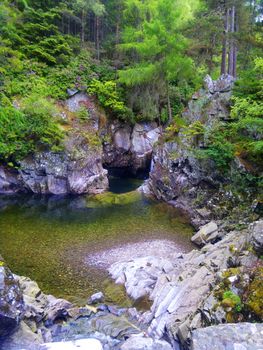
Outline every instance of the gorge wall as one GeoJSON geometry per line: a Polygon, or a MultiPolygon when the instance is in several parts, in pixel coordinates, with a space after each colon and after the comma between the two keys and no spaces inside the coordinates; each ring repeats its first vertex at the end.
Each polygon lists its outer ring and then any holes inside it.
{"type": "Polygon", "coordinates": [[[133,125],[116,121],[107,120],[103,112],[96,105],[93,98],[81,92],[75,92],[63,105],[61,116],[65,124],[65,137],[62,151],[43,150],[29,156],[21,161],[17,169],[5,166],[0,166],[0,193],[29,192],[40,194],[94,194],[104,192],[108,187],[108,169],[114,173],[126,175],[144,177],[149,171],[152,155],[153,146],[160,136],[161,130],[156,123],[137,123],[133,125]],[[78,112],[84,108],[89,116],[84,120],[78,118],[78,112]]]}

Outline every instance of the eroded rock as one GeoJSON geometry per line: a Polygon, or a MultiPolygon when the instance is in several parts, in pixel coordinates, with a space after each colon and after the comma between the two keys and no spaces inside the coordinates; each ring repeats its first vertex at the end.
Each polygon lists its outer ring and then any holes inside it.
{"type": "Polygon", "coordinates": [[[149,337],[146,337],[142,335],[134,335],[136,336],[132,336],[127,340],[122,345],[120,349],[123,350],[172,350],[172,348],[170,344],[165,341],[161,340],[155,340],[149,337]]]}
{"type": "Polygon", "coordinates": [[[252,224],[252,243],[255,250],[259,255],[263,255],[263,219],[252,224]]]}
{"type": "Polygon", "coordinates": [[[199,246],[203,246],[208,243],[213,242],[217,239],[219,238],[218,226],[217,225],[215,222],[211,222],[201,227],[200,229],[191,239],[192,242],[199,246]]]}
{"type": "Polygon", "coordinates": [[[239,324],[230,324],[214,326],[209,327],[193,331],[192,340],[191,350],[229,350],[262,350],[263,346],[263,324],[241,323],[239,324]]]}
{"type": "Polygon", "coordinates": [[[0,255],[0,338],[5,336],[11,333],[15,330],[23,316],[25,307],[24,305],[23,296],[21,289],[18,283],[15,279],[11,272],[3,260],[0,255]]]}

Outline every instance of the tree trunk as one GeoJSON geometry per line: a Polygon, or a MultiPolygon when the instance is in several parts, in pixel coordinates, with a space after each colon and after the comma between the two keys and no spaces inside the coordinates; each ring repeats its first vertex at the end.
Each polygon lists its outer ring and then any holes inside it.
{"type": "Polygon", "coordinates": [[[227,9],[225,9],[225,17],[224,30],[223,37],[222,52],[221,69],[221,75],[226,74],[227,70],[227,47],[228,37],[229,19],[229,10],[227,9]]]}
{"type": "Polygon", "coordinates": [[[96,47],[97,55],[97,59],[100,60],[100,23],[99,18],[100,17],[96,16],[96,47]]]}
{"type": "Polygon", "coordinates": [[[229,43],[229,48],[228,67],[228,74],[232,76],[234,76],[234,68],[235,62],[234,64],[235,50],[235,40],[234,36],[235,30],[235,6],[232,6],[232,9],[228,10],[230,11],[230,29],[231,37],[229,43]]]}
{"type": "Polygon", "coordinates": [[[82,10],[81,23],[81,41],[83,45],[85,41],[85,12],[86,11],[82,10]]]}
{"type": "Polygon", "coordinates": [[[168,126],[172,121],[172,111],[170,98],[169,87],[169,81],[167,84],[167,101],[168,117],[168,126]]]}

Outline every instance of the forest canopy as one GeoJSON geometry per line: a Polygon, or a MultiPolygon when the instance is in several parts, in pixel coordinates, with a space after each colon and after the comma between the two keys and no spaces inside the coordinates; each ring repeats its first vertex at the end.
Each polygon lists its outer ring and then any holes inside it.
{"type": "MultiPolygon", "coordinates": [[[[205,75],[210,74],[215,80],[222,74],[229,74],[237,79],[232,106],[231,116],[235,121],[227,131],[231,152],[238,152],[256,161],[262,154],[262,60],[263,38],[262,34],[263,0],[111,0],[106,1],[92,0],[3,0],[0,6],[0,158],[6,162],[15,162],[28,153],[41,146],[59,149],[63,134],[55,117],[58,101],[66,99],[68,89],[85,91],[96,96],[98,102],[106,111],[108,117],[128,122],[154,120],[164,125],[173,123],[183,110],[192,94],[201,87],[205,75]]],[[[210,155],[217,157],[216,145],[212,142],[210,155]]],[[[221,144],[227,136],[220,131],[221,144]]]]}

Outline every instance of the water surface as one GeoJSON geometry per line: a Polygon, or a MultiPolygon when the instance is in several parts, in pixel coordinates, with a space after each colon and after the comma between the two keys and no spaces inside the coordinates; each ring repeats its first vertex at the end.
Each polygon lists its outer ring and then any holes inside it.
{"type": "MultiPolygon", "coordinates": [[[[168,205],[145,198],[136,191],[128,192],[139,185],[138,180],[133,181],[129,180],[121,181],[115,179],[111,184],[110,193],[94,197],[84,196],[38,196],[34,195],[0,196],[0,251],[14,273],[27,276],[37,281],[40,287],[45,292],[77,302],[84,302],[90,294],[99,290],[109,291],[109,284],[106,270],[95,264],[89,264],[89,258],[111,249],[129,244],[162,239],[175,242],[178,251],[189,251],[192,247],[190,241],[192,230],[184,218],[178,212],[168,205]]],[[[115,297],[110,296],[113,302],[115,297]]]]}

